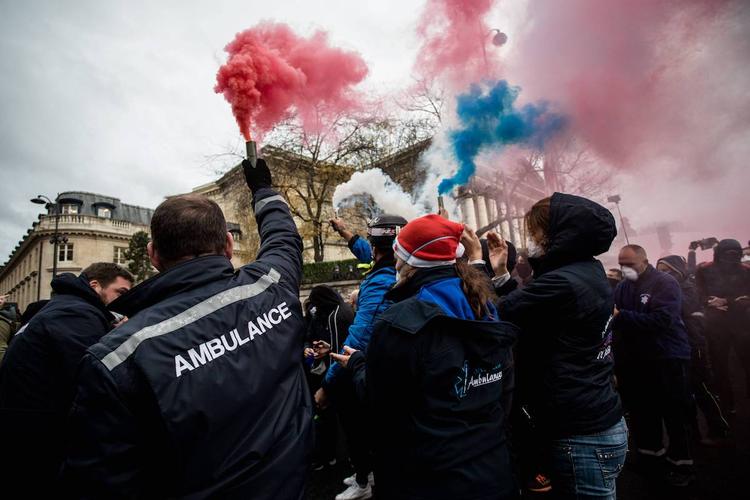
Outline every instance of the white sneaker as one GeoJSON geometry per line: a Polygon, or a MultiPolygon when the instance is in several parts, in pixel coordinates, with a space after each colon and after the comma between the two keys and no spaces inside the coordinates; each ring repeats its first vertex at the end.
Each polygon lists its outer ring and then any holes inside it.
{"type": "MultiPolygon", "coordinates": [[[[350,486],[356,483],[356,473],[351,476],[348,477],[343,480],[343,484],[350,486]]],[[[368,481],[371,487],[374,485],[374,476],[372,472],[368,474],[368,481]]]]}
{"type": "Polygon", "coordinates": [[[335,500],[361,500],[368,499],[372,498],[372,489],[369,483],[364,487],[359,486],[356,482],[352,485],[351,485],[344,491],[340,494],[336,495],[335,500]]]}

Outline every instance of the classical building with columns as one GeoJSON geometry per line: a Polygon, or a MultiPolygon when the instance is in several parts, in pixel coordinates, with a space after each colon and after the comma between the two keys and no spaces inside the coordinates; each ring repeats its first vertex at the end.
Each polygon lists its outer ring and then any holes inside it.
{"type": "MultiPolygon", "coordinates": [[[[554,192],[547,184],[540,173],[532,172],[520,178],[512,177],[499,172],[489,175],[479,173],[474,175],[468,184],[457,189],[455,196],[458,203],[462,222],[483,233],[487,231],[496,231],[518,248],[524,248],[526,235],[523,220],[524,213],[537,201],[554,192]]],[[[426,140],[376,162],[371,166],[381,169],[406,190],[412,193],[420,187],[425,178],[425,167],[420,161],[421,154],[430,147],[431,140],[426,140]]]]}
{"type": "Polygon", "coordinates": [[[17,245],[0,271],[0,294],[9,294],[9,302],[17,302],[22,312],[30,302],[50,298],[54,259],[57,259],[57,273],[78,273],[93,262],[113,262],[126,265],[124,254],[128,247],[131,236],[138,231],[148,231],[153,210],[123,203],[118,198],[92,193],[71,191],[60,193],[55,200],[56,205],[47,205],[47,213],[41,214],[17,245]],[[54,245],[50,242],[55,232],[56,223],[59,236],[56,255],[54,245]],[[55,210],[59,206],[59,215],[55,210]]]}

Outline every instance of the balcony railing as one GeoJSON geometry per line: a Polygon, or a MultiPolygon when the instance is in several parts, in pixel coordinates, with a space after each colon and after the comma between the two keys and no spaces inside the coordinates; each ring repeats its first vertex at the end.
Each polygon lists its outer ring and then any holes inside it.
{"type": "MultiPolygon", "coordinates": [[[[146,228],[146,225],[134,224],[128,221],[99,217],[90,215],[74,214],[61,214],[59,221],[59,231],[78,229],[85,229],[109,231],[117,233],[131,233],[137,228],[146,228]]],[[[54,230],[55,222],[55,215],[44,215],[42,218],[37,230],[54,230]]]]}

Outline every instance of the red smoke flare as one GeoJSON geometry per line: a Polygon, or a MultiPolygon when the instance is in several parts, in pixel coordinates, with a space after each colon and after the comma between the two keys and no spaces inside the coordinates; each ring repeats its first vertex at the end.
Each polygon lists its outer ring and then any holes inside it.
{"type": "Polygon", "coordinates": [[[261,137],[292,112],[296,112],[305,130],[311,132],[319,131],[326,118],[357,108],[358,97],[352,87],[364,79],[369,71],[366,64],[358,54],[329,46],[326,32],[318,31],[308,38],[297,36],[288,25],[266,22],[238,34],[225,48],[229,56],[227,62],[218,70],[215,91],[224,95],[246,140],[250,140],[250,127],[261,137]]]}

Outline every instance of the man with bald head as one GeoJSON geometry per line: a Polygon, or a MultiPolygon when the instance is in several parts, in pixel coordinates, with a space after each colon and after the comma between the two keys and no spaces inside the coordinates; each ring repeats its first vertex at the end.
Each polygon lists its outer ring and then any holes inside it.
{"type": "Polygon", "coordinates": [[[620,250],[619,261],[624,280],[615,289],[615,306],[613,327],[629,358],[626,384],[632,420],[632,430],[636,443],[638,459],[647,471],[664,471],[666,481],[675,486],[687,486],[693,477],[693,462],[689,449],[689,434],[691,409],[688,372],[691,351],[688,341],[687,330],[682,318],[682,293],[679,283],[670,275],[656,270],[648,261],[646,251],[639,245],[627,245],[620,250]],[[663,445],[662,422],[666,428],[669,439],[669,450],[663,445]]]}

